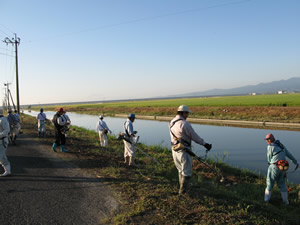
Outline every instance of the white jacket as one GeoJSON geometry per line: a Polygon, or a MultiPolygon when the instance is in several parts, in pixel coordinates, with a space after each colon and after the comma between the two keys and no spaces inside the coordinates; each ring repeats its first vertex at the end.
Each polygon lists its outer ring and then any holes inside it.
{"type": "Polygon", "coordinates": [[[105,129],[107,129],[109,132],[110,130],[107,125],[105,121],[101,120],[99,120],[96,125],[96,130],[97,132],[102,131],[105,129]]]}
{"type": "MultiPolygon", "coordinates": [[[[4,141],[7,146],[8,143],[8,135],[10,131],[10,128],[9,123],[6,117],[1,116],[0,119],[0,139],[4,141]]],[[[0,144],[3,144],[1,140],[0,144]]]]}

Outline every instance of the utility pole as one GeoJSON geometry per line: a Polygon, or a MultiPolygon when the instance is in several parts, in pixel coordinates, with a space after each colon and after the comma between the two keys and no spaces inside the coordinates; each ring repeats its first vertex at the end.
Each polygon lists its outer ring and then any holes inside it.
{"type": "Polygon", "coordinates": [[[16,87],[17,103],[17,110],[19,115],[20,113],[20,109],[19,92],[19,87],[18,70],[18,46],[20,43],[20,38],[18,38],[16,32],[15,34],[15,38],[10,39],[7,37],[2,41],[8,44],[6,45],[11,44],[15,46],[15,54],[16,70],[16,87]]]}

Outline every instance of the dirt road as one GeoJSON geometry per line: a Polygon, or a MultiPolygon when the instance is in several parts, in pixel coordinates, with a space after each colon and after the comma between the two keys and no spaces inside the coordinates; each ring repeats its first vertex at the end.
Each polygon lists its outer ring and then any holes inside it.
{"type": "MultiPolygon", "coordinates": [[[[61,159],[62,154],[70,154],[68,153],[55,153],[50,150],[50,146],[42,144],[34,137],[30,137],[30,135],[23,134],[18,138],[16,146],[9,146],[7,154],[12,167],[12,175],[8,177],[0,177],[0,194],[1,198],[0,205],[0,224],[86,224],[102,224],[104,219],[112,215],[119,207],[117,200],[113,198],[108,186],[104,185],[99,178],[96,178],[84,173],[84,171],[69,163],[61,159]]],[[[3,172],[1,167],[1,173],[3,172]]]]}

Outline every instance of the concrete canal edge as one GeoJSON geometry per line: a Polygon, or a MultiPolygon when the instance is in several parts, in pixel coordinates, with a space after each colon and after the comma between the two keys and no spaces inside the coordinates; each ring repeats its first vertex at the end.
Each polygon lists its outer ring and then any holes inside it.
{"type": "MultiPolygon", "coordinates": [[[[259,127],[272,128],[276,128],[295,129],[300,129],[300,123],[283,123],[273,122],[253,121],[232,120],[227,120],[209,119],[191,118],[186,119],[191,123],[208,124],[224,125],[241,126],[259,127]]],[[[136,115],[137,120],[138,119],[154,120],[163,121],[170,121],[175,117],[159,116],[146,116],[136,115]]],[[[117,117],[126,118],[129,116],[125,114],[115,114],[114,116],[117,117]]]]}

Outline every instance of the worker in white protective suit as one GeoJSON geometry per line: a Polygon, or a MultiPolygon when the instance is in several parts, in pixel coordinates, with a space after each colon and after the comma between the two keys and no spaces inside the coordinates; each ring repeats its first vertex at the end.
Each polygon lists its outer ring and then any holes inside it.
{"type": "Polygon", "coordinates": [[[67,136],[67,132],[69,131],[71,122],[70,117],[68,116],[66,111],[64,109],[64,113],[63,116],[62,116],[65,122],[64,125],[64,132],[66,138],[67,136]]]}
{"type": "Polygon", "coordinates": [[[112,133],[112,132],[108,127],[106,123],[103,119],[104,118],[103,115],[100,115],[99,118],[99,120],[96,125],[96,131],[99,135],[100,145],[102,147],[106,147],[108,143],[107,135],[108,131],[110,133],[112,133]]]}
{"type": "Polygon", "coordinates": [[[17,110],[14,111],[14,116],[16,117],[17,121],[17,129],[19,134],[22,134],[21,127],[21,118],[17,110]]]}
{"type": "Polygon", "coordinates": [[[0,176],[7,176],[11,174],[11,167],[10,163],[7,158],[6,153],[9,141],[8,142],[8,137],[10,130],[10,126],[8,121],[6,117],[3,116],[3,111],[4,110],[0,109],[0,163],[4,169],[4,173],[1,175],[0,176]]]}
{"type": "Polygon", "coordinates": [[[8,112],[7,119],[9,123],[10,129],[10,138],[12,143],[15,144],[16,144],[15,142],[18,135],[18,119],[16,118],[14,114],[12,114],[12,110],[9,110],[8,112]]]}
{"type": "Polygon", "coordinates": [[[192,174],[192,156],[187,152],[191,151],[191,142],[193,141],[200,145],[203,145],[207,150],[211,150],[211,144],[206,143],[194,130],[189,122],[185,121],[191,112],[186,105],[182,105],[178,107],[178,108],[176,117],[170,122],[169,126],[171,141],[172,148],[172,152],[174,163],[178,171],[179,179],[179,186],[180,184],[179,194],[185,194],[188,190],[189,184],[192,174]]]}
{"type": "Polygon", "coordinates": [[[59,109],[54,116],[53,115],[52,121],[54,125],[55,135],[56,139],[52,146],[52,149],[55,153],[56,151],[56,147],[59,146],[60,146],[61,152],[68,152],[68,151],[65,147],[66,142],[66,138],[65,134],[67,121],[63,116],[64,112],[64,109],[63,108],[59,108],[59,109]]]}
{"type": "Polygon", "coordinates": [[[42,107],[40,110],[40,112],[37,116],[36,119],[37,117],[38,123],[38,137],[44,137],[46,132],[45,124],[48,120],[45,113],[42,111],[44,111],[42,107]]]}
{"type": "Polygon", "coordinates": [[[279,140],[275,140],[275,137],[270,133],[266,135],[265,139],[268,144],[267,149],[267,157],[269,166],[268,169],[267,173],[265,195],[264,200],[265,202],[269,202],[274,184],[275,184],[276,181],[279,189],[280,189],[281,195],[283,202],[287,205],[289,204],[288,197],[288,193],[285,176],[286,176],[286,172],[281,166],[282,163],[288,163],[285,158],[287,157],[292,160],[292,161],[296,166],[296,170],[299,166],[299,165],[294,157],[279,140]]]}
{"type": "Polygon", "coordinates": [[[138,132],[133,130],[133,123],[135,120],[135,114],[129,114],[129,116],[124,125],[125,136],[123,141],[124,143],[124,156],[125,162],[124,160],[125,165],[134,166],[136,166],[135,161],[136,152],[134,144],[136,138],[135,134],[138,132]]]}

